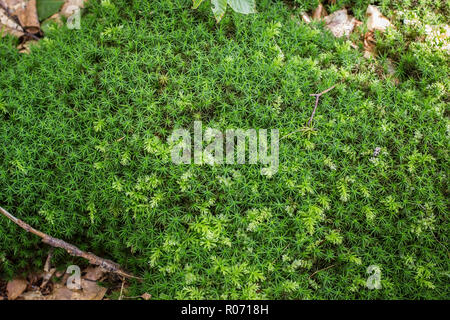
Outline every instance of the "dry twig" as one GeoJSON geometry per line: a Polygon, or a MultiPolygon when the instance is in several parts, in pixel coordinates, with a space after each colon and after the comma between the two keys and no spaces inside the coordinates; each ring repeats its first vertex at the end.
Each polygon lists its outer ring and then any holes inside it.
{"type": "Polygon", "coordinates": [[[306,127],[303,127],[288,134],[279,139],[281,140],[284,139],[298,132],[302,131],[307,132],[311,132],[315,130],[312,128],[311,127],[311,123],[313,119],[318,105],[319,99],[322,95],[330,91],[335,88],[336,85],[333,85],[333,86],[327,89],[320,93],[316,94],[310,94],[310,96],[314,96],[316,97],[315,106],[306,127]]]}
{"type": "Polygon", "coordinates": [[[81,250],[75,246],[64,241],[50,236],[40,231],[33,228],[29,225],[21,220],[15,217],[7,211],[0,206],[0,213],[28,232],[30,232],[40,237],[44,243],[51,245],[52,247],[61,248],[67,251],[70,255],[75,256],[81,257],[88,260],[91,264],[99,266],[111,273],[115,273],[124,277],[129,278],[141,279],[130,274],[126,272],[116,263],[110,260],[101,258],[89,252],[85,252],[81,250]]]}
{"type": "Polygon", "coordinates": [[[332,264],[334,265],[331,265],[325,268],[317,270],[308,277],[311,278],[319,272],[322,271],[332,268],[336,266],[336,264],[332,264]]]}
{"type": "Polygon", "coordinates": [[[316,98],[315,106],[312,113],[310,118],[308,122],[308,126],[310,126],[315,114],[318,104],[320,97],[324,94],[330,91],[335,88],[336,85],[333,85],[333,86],[320,93],[316,94],[310,94],[310,96],[315,96],[316,98]]]}

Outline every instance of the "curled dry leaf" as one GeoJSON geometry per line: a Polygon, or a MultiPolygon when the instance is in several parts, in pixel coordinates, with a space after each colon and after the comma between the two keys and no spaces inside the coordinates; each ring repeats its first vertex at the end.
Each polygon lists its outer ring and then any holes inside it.
{"type": "Polygon", "coordinates": [[[57,25],[62,26],[63,24],[61,17],[62,16],[58,13],[56,13],[54,14],[44,21],[44,23],[47,22],[54,21],[57,25]]]}
{"type": "Polygon", "coordinates": [[[52,294],[48,296],[45,296],[46,300],[102,300],[105,294],[106,294],[107,288],[99,286],[96,282],[83,279],[81,281],[81,290],[71,290],[66,287],[64,283],[62,284],[56,284],[52,294]]]}
{"type": "Polygon", "coordinates": [[[321,3],[320,2],[318,6],[314,11],[312,17],[313,20],[319,20],[328,15],[325,9],[321,3]]]}
{"type": "Polygon", "coordinates": [[[384,32],[387,28],[392,26],[389,20],[385,17],[382,14],[376,6],[370,5],[369,5],[366,11],[366,15],[368,16],[367,25],[368,30],[371,31],[378,30],[384,32]]]}
{"type": "Polygon", "coordinates": [[[324,18],[326,23],[327,28],[332,32],[335,37],[340,37],[344,36],[344,35],[348,37],[355,27],[362,23],[356,19],[352,16],[348,16],[346,8],[333,13],[329,15],[324,18]]]}
{"type": "Polygon", "coordinates": [[[40,26],[38,18],[36,4],[36,0],[29,0],[29,1],[25,3],[25,7],[24,9],[19,11],[18,14],[19,19],[22,25],[26,31],[32,34],[37,34],[40,30],[40,26]]]}
{"type": "Polygon", "coordinates": [[[20,8],[20,7],[23,2],[15,0],[10,0],[1,3],[7,6],[6,8],[0,7],[0,36],[4,36],[8,34],[18,37],[24,36],[23,30],[20,25],[9,16],[5,10],[7,8],[10,14],[14,15],[16,10],[20,8]]]}
{"type": "Polygon", "coordinates": [[[376,49],[374,35],[373,31],[369,31],[364,34],[364,57],[366,58],[375,57],[376,52],[375,51],[376,49]]]}
{"type": "MultiPolygon", "coordinates": [[[[4,15],[9,15],[5,13],[5,8],[6,8],[11,16],[16,16],[19,21],[21,26],[28,32],[32,34],[38,33],[40,30],[36,6],[36,0],[3,0],[2,4],[6,7],[2,9],[4,15]]],[[[10,18],[10,20],[16,21],[10,18]]]]}
{"type": "Polygon", "coordinates": [[[45,300],[45,295],[44,297],[40,291],[28,291],[20,295],[18,299],[23,300],[45,300]]]}
{"type": "Polygon", "coordinates": [[[17,48],[19,52],[19,53],[23,53],[28,54],[30,53],[30,47],[33,45],[37,45],[38,43],[38,41],[34,40],[30,40],[25,42],[24,42],[18,45],[17,48]]]}
{"type": "Polygon", "coordinates": [[[145,300],[150,300],[152,296],[150,295],[152,294],[146,293],[145,293],[141,295],[141,299],[142,298],[145,300]]]}
{"type": "Polygon", "coordinates": [[[84,270],[86,273],[87,274],[83,277],[87,280],[96,281],[100,280],[105,274],[106,272],[107,271],[102,268],[98,266],[90,266],[84,270]]]}
{"type": "Polygon", "coordinates": [[[27,287],[27,281],[23,279],[15,279],[13,280],[8,282],[7,285],[7,292],[8,300],[14,300],[18,297],[24,292],[27,287]]]}

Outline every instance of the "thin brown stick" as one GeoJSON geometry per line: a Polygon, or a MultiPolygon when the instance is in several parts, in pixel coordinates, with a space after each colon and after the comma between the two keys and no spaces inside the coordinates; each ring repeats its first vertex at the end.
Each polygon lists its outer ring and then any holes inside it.
{"type": "Polygon", "coordinates": [[[45,272],[49,272],[51,268],[51,261],[53,254],[54,249],[52,246],[49,251],[48,256],[44,265],[44,270],[45,272]]]}
{"type": "Polygon", "coordinates": [[[290,136],[293,134],[294,134],[301,131],[306,131],[309,129],[311,129],[310,126],[316,112],[317,107],[319,102],[320,97],[324,94],[330,91],[335,88],[336,85],[333,85],[333,86],[317,94],[310,94],[310,96],[315,96],[316,98],[315,105],[312,113],[309,120],[308,121],[307,126],[301,128],[290,133],[286,135],[279,139],[281,140],[290,136]]]}
{"type": "Polygon", "coordinates": [[[125,282],[125,280],[126,279],[122,278],[122,281],[120,293],[119,300],[122,300],[123,295],[123,291],[125,282]]]}
{"type": "Polygon", "coordinates": [[[448,253],[448,248],[438,240],[438,239],[434,233],[435,232],[431,232],[437,242],[444,248],[445,248],[445,249],[448,253]]]}
{"type": "Polygon", "coordinates": [[[334,265],[331,265],[325,268],[317,270],[308,277],[311,278],[319,272],[322,271],[332,268],[335,266],[336,266],[336,264],[332,264],[334,265]]]}
{"type": "Polygon", "coordinates": [[[91,264],[99,266],[111,273],[115,273],[124,277],[130,278],[141,279],[130,274],[126,272],[116,263],[110,260],[104,259],[97,256],[89,252],[85,252],[81,250],[75,246],[64,241],[50,236],[40,231],[33,228],[29,225],[23,221],[15,217],[7,211],[0,206],[0,213],[28,232],[32,233],[36,235],[41,238],[43,242],[57,248],[61,248],[67,251],[70,255],[80,257],[88,260],[91,264]]]}
{"type": "Polygon", "coordinates": [[[333,86],[325,90],[320,93],[316,94],[310,94],[310,96],[314,96],[316,97],[315,106],[312,113],[310,118],[308,122],[308,126],[310,126],[315,114],[318,104],[320,97],[324,94],[335,88],[336,85],[333,85],[333,86]]]}

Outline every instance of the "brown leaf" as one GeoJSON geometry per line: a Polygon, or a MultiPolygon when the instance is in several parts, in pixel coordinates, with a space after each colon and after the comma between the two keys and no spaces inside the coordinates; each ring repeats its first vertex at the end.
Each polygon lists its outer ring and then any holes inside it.
{"type": "Polygon", "coordinates": [[[46,297],[47,300],[102,300],[105,294],[106,294],[107,288],[99,286],[96,282],[83,279],[81,281],[81,290],[72,290],[68,289],[65,285],[61,284],[56,284],[52,294],[46,297]]]}
{"type": "Polygon", "coordinates": [[[150,300],[152,297],[153,296],[148,293],[145,293],[141,295],[141,299],[142,298],[145,300],[150,300]]]}
{"type": "Polygon", "coordinates": [[[95,282],[86,280],[82,280],[82,295],[80,295],[80,300],[102,300],[105,294],[106,294],[107,288],[102,287],[100,286],[95,282]]]}
{"type": "Polygon", "coordinates": [[[40,30],[40,26],[37,13],[36,4],[36,0],[29,0],[26,4],[24,9],[19,11],[18,14],[19,19],[22,25],[25,29],[28,32],[34,34],[38,33],[40,30]]]}
{"type": "MultiPolygon", "coordinates": [[[[8,34],[18,37],[20,37],[24,35],[23,30],[15,21],[8,16],[4,9],[0,8],[0,36],[2,37],[8,34]]],[[[16,4],[17,3],[12,3],[11,0],[10,1],[10,5],[8,5],[8,1],[2,3],[6,4],[7,8],[10,9],[10,14],[14,15],[15,10],[13,10],[13,6],[11,5],[14,5],[14,9],[16,4]]]]}
{"type": "Polygon", "coordinates": [[[368,30],[371,31],[378,30],[384,32],[387,28],[388,27],[392,26],[390,22],[387,18],[383,16],[377,7],[372,5],[369,5],[366,11],[366,15],[368,16],[367,25],[368,30]]]}
{"type": "Polygon", "coordinates": [[[325,9],[321,3],[320,2],[318,6],[314,11],[312,17],[313,20],[319,20],[324,17],[327,16],[327,13],[325,9]]]}
{"type": "Polygon", "coordinates": [[[54,14],[44,21],[43,24],[47,22],[51,21],[55,22],[58,26],[62,26],[63,24],[61,17],[61,14],[58,12],[54,14]]]}
{"type": "Polygon", "coordinates": [[[19,51],[19,53],[23,53],[28,54],[30,53],[30,47],[33,45],[37,45],[38,43],[38,41],[34,40],[30,40],[25,42],[24,42],[18,45],[17,48],[19,51]]]}
{"type": "Polygon", "coordinates": [[[29,291],[27,292],[26,292],[21,295],[20,295],[18,299],[23,300],[45,300],[45,295],[44,297],[40,291],[29,291]]]}
{"type": "Polygon", "coordinates": [[[60,284],[56,284],[58,285],[55,285],[54,290],[52,294],[46,297],[47,300],[74,300],[73,297],[75,293],[75,292],[69,289],[65,286],[60,284]]]}
{"type": "Polygon", "coordinates": [[[27,281],[23,279],[15,279],[13,280],[8,282],[7,285],[7,292],[8,300],[14,300],[24,292],[27,287],[27,281]]]}
{"type": "Polygon", "coordinates": [[[101,279],[104,275],[106,271],[102,268],[97,266],[90,266],[84,270],[86,273],[86,275],[84,277],[85,279],[93,281],[97,281],[101,279]]]}
{"type": "Polygon", "coordinates": [[[332,32],[335,37],[340,37],[344,36],[344,35],[348,37],[355,27],[361,23],[353,17],[348,15],[346,9],[342,9],[333,13],[329,15],[324,18],[328,29],[332,32]]]}
{"type": "Polygon", "coordinates": [[[376,49],[374,35],[373,31],[369,31],[365,33],[364,38],[364,57],[366,58],[375,57],[376,53],[376,49]]]}

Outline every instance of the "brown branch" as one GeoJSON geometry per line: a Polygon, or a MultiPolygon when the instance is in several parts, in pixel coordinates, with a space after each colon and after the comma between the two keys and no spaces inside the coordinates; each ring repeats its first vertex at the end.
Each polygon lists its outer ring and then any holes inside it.
{"type": "Polygon", "coordinates": [[[332,268],[336,266],[336,264],[332,264],[334,265],[331,265],[325,268],[317,270],[308,277],[311,278],[319,272],[322,271],[332,268]]]}
{"type": "Polygon", "coordinates": [[[308,122],[308,126],[310,126],[315,114],[318,104],[320,97],[324,94],[328,92],[333,89],[336,85],[333,85],[333,86],[327,89],[320,93],[316,94],[310,94],[310,96],[314,96],[316,97],[315,106],[312,113],[310,118],[308,122]]]}
{"type": "Polygon", "coordinates": [[[23,221],[15,217],[7,211],[0,206],[0,213],[28,232],[32,233],[36,235],[41,238],[43,242],[53,247],[57,248],[61,248],[67,251],[70,255],[80,257],[88,260],[91,264],[99,266],[109,272],[118,274],[124,277],[130,278],[141,279],[130,274],[126,272],[116,263],[110,260],[104,259],[97,256],[89,252],[85,252],[81,250],[75,246],[64,241],[50,236],[40,231],[35,229],[23,221]]]}
{"type": "Polygon", "coordinates": [[[319,99],[322,95],[330,91],[335,88],[336,85],[333,85],[333,86],[325,90],[320,93],[316,94],[310,94],[310,96],[315,96],[316,98],[315,105],[313,111],[309,120],[306,126],[292,132],[286,135],[279,139],[281,140],[290,136],[300,131],[307,131],[311,129],[310,126],[313,119],[318,105],[319,99]]]}

